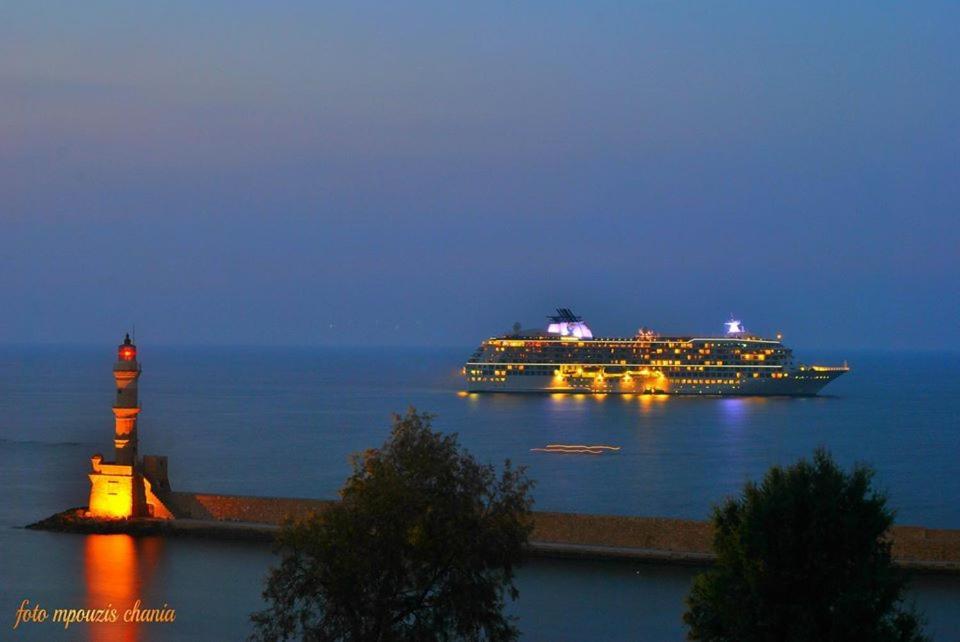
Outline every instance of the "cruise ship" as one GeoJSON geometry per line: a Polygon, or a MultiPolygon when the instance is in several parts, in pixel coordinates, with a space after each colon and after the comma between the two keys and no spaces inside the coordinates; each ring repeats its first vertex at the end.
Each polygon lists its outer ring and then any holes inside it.
{"type": "Polygon", "coordinates": [[[748,332],[740,320],[730,318],[721,336],[663,336],[642,327],[634,337],[596,337],[584,321],[567,308],[558,308],[545,330],[523,330],[515,323],[512,333],[484,340],[462,369],[467,392],[527,392],[621,394],[812,396],[818,394],[827,384],[849,370],[848,365],[836,366],[794,364],[792,350],[783,345],[780,334],[771,340],[748,332]]]}

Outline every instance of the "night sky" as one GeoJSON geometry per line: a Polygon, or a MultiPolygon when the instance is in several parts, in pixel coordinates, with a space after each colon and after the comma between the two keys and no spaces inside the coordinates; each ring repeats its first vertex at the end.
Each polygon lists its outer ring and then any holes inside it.
{"type": "Polygon", "coordinates": [[[806,2],[772,9],[770,3],[592,2],[578,3],[279,3],[4,2],[0,20],[0,343],[113,343],[135,322],[140,344],[472,345],[519,322],[538,327],[555,306],[574,307],[599,334],[629,335],[642,325],[667,333],[717,333],[732,312],[761,334],[784,333],[787,344],[809,348],[958,349],[960,331],[960,2],[806,2]]]}

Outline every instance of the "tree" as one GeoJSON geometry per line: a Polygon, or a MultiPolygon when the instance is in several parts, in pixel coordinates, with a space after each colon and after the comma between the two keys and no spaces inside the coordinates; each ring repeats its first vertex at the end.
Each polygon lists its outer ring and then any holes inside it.
{"type": "Polygon", "coordinates": [[[532,485],[523,468],[513,469],[508,460],[499,479],[492,466],[479,464],[460,446],[456,435],[444,435],[431,429],[432,416],[411,408],[405,416],[394,415],[391,435],[383,446],[353,457],[353,471],[341,491],[341,501],[306,518],[285,523],[277,539],[280,566],[270,572],[264,593],[268,608],[252,616],[256,628],[254,638],[264,640],[288,639],[357,641],[447,639],[512,640],[519,634],[511,619],[503,614],[505,593],[516,600],[514,573],[532,528],[530,492],[532,485]]]}
{"type": "Polygon", "coordinates": [[[906,577],[892,564],[889,532],[895,513],[886,507],[886,496],[871,488],[873,470],[859,465],[846,475],[824,449],[817,449],[811,462],[803,459],[789,468],[772,467],[759,485],[747,483],[743,495],[716,508],[713,515],[716,567],[695,578],[684,619],[690,627],[689,639],[716,641],[923,641],[918,616],[902,607],[906,577]]]}

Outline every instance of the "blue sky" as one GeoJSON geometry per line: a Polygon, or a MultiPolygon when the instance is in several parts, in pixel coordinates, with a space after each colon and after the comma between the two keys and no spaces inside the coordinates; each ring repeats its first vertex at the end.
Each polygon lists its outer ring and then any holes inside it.
{"type": "Polygon", "coordinates": [[[810,347],[957,348],[960,311],[960,6],[955,3],[703,3],[585,3],[323,3],[4,3],[0,14],[0,342],[111,342],[134,321],[142,343],[470,345],[513,324],[538,325],[555,306],[574,307],[602,334],[629,334],[642,324],[666,332],[717,332],[732,311],[758,332],[782,331],[791,344],[810,347]]]}

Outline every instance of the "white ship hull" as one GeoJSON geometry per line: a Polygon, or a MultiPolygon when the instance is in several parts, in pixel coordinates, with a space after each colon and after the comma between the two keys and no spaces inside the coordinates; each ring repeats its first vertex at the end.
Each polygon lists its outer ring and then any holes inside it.
{"type": "Polygon", "coordinates": [[[664,379],[659,383],[644,383],[613,380],[599,385],[596,379],[568,377],[558,381],[555,377],[539,375],[518,375],[506,376],[503,381],[467,381],[467,392],[540,393],[617,394],[652,394],[716,396],[815,396],[824,387],[846,370],[836,369],[820,371],[810,370],[792,372],[789,377],[778,379],[745,379],[733,385],[723,385],[700,383],[680,383],[664,379]]]}

